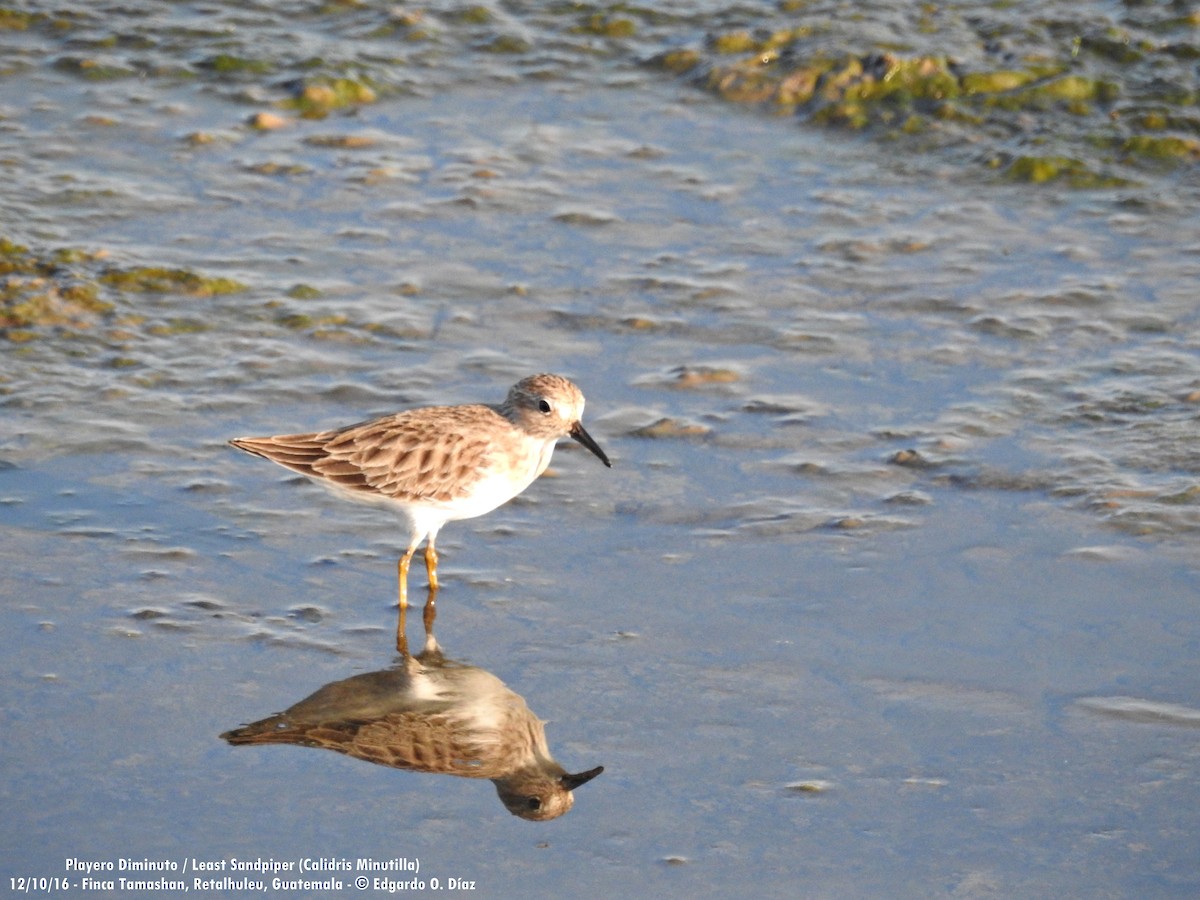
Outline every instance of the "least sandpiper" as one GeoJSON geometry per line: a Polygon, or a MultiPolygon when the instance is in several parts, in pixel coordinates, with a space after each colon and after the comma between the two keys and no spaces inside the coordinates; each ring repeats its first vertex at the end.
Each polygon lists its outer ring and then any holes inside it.
{"type": "Polygon", "coordinates": [[[580,423],[585,399],[576,384],[560,375],[540,374],[524,378],[511,388],[505,401],[498,405],[477,404],[418,408],[335,429],[318,432],[231,440],[230,444],[312,478],[354,500],[391,504],[409,525],[410,541],[398,565],[400,607],[407,606],[407,576],[412,556],[422,541],[426,541],[425,560],[431,594],[438,590],[435,538],[445,522],[484,515],[521,493],[548,467],[557,439],[570,435],[611,468],[609,459],[580,423]]]}
{"type": "Polygon", "coordinates": [[[429,631],[424,651],[415,657],[405,654],[401,665],[387,670],[361,674],[327,685],[282,713],[220,735],[231,744],[245,745],[284,743],[332,750],[377,764],[409,770],[492,780],[505,807],[515,815],[532,820],[554,819],[572,809],[574,789],[601,774],[603,766],[572,775],[555,761],[548,746],[543,723],[520,697],[487,670],[446,660],[429,631]]]}

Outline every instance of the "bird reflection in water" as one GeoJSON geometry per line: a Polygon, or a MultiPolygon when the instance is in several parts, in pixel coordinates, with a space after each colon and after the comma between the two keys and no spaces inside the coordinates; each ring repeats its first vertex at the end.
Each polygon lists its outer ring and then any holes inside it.
{"type": "Polygon", "coordinates": [[[231,744],[287,744],[328,749],[381,765],[414,771],[490,779],[508,811],[528,820],[550,820],[572,809],[574,789],[601,774],[603,766],[572,775],[551,757],[542,722],[528,709],[525,700],[484,669],[447,660],[432,633],[432,606],[425,609],[426,637],[424,649],[414,657],[407,652],[402,619],[398,633],[402,658],[391,669],[363,674],[328,684],[286,711],[220,735],[231,744]]]}

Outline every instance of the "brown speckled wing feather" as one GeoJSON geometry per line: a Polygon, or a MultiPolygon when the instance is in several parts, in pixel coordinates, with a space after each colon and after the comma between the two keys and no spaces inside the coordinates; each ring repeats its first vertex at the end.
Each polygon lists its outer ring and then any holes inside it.
{"type": "Polygon", "coordinates": [[[463,406],[426,408],[404,412],[326,432],[234,440],[233,445],[303,474],[330,482],[342,489],[380,494],[400,499],[422,499],[439,502],[449,501],[466,494],[478,475],[490,465],[488,436],[511,429],[511,424],[491,408],[480,405],[463,406]]]}
{"type": "Polygon", "coordinates": [[[394,768],[478,778],[496,778],[511,771],[503,765],[510,760],[496,758],[496,753],[472,740],[469,734],[454,729],[443,717],[411,712],[390,714],[374,720],[335,720],[309,723],[291,722],[285,713],[227,733],[221,736],[232,744],[287,744],[331,750],[370,762],[394,768]]]}

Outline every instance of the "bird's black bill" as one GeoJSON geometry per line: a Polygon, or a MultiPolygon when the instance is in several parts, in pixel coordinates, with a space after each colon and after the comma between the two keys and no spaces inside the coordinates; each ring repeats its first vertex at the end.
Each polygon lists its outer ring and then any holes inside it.
{"type": "Polygon", "coordinates": [[[604,771],[603,766],[599,766],[593,769],[576,774],[565,774],[559,780],[561,785],[569,791],[571,791],[593,779],[604,771]]]}
{"type": "Polygon", "coordinates": [[[605,453],[583,427],[581,423],[577,422],[569,431],[569,435],[588,449],[602,461],[607,467],[611,467],[611,463],[605,453]]]}

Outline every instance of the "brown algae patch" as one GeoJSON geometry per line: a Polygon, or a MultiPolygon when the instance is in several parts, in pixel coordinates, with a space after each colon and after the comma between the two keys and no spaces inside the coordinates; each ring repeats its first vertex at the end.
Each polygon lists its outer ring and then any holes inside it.
{"type": "Polygon", "coordinates": [[[373,103],[377,96],[376,90],[364,81],[347,78],[319,78],[302,85],[291,98],[281,101],[278,105],[282,108],[296,111],[303,118],[323,118],[331,112],[355,106],[373,103]]]}
{"type": "Polygon", "coordinates": [[[709,34],[702,46],[669,49],[651,58],[652,64],[737,104],[748,104],[824,126],[898,138],[923,136],[922,146],[964,147],[974,160],[1015,180],[1033,184],[1060,182],[1083,189],[1128,184],[1127,168],[1190,164],[1200,158],[1200,122],[1195,118],[1195,90],[1175,89],[1163,72],[1183,68],[1200,54],[1193,20],[1156,21],[1153,10],[1127,10],[1121,23],[1075,23],[1067,32],[1054,20],[1039,21],[1020,51],[1003,52],[1004,22],[960,22],[940,41],[933,18],[912,34],[897,33],[894,43],[850,49],[860,33],[841,22],[830,21],[812,4],[782,5],[745,27],[709,34]]]}
{"type": "Polygon", "coordinates": [[[697,438],[709,435],[712,430],[706,426],[669,417],[663,417],[651,423],[634,429],[629,432],[630,436],[643,438],[658,439],[697,438]]]}
{"type": "Polygon", "coordinates": [[[38,330],[47,328],[88,329],[113,311],[113,305],[101,297],[99,287],[95,282],[79,276],[71,269],[71,264],[90,257],[80,251],[63,250],[47,255],[40,255],[6,238],[0,238],[0,335],[11,342],[24,342],[37,336],[38,330]]]}
{"type": "Polygon", "coordinates": [[[349,134],[345,135],[315,135],[305,138],[304,143],[310,146],[322,149],[337,149],[350,150],[369,149],[376,146],[376,140],[370,136],[349,134]]]}
{"type": "Polygon", "coordinates": [[[588,17],[584,23],[572,29],[575,33],[579,33],[610,38],[626,38],[634,36],[637,31],[637,24],[631,19],[623,16],[600,13],[594,13],[588,17]]]}
{"type": "MultiPolygon", "coordinates": [[[[817,55],[797,65],[777,65],[778,50],[768,42],[737,62],[708,66],[700,78],[704,86],[729,101],[772,106],[778,113],[799,114],[816,124],[857,131],[877,130],[896,135],[921,135],[952,121],[961,130],[987,131],[998,124],[996,114],[1066,113],[1087,116],[1095,103],[1110,106],[1120,92],[1114,83],[1059,73],[1045,65],[1022,71],[960,73],[949,58],[937,56],[905,57],[890,53],[871,53],[834,59],[817,55]]],[[[1004,169],[1011,178],[1034,183],[1062,179],[1077,187],[1115,186],[1124,180],[1095,170],[1081,158],[1018,156],[999,151],[987,158],[989,167],[1004,169]]],[[[673,69],[679,62],[666,61],[665,66],[673,69]]]]}
{"type": "MultiPolygon", "coordinates": [[[[103,326],[116,330],[111,333],[123,340],[131,334],[131,328],[143,328],[146,319],[119,303],[123,294],[168,294],[202,298],[242,291],[245,286],[233,279],[203,276],[187,269],[161,267],[107,268],[96,271],[108,253],[65,248],[54,251],[36,251],[0,236],[0,337],[12,343],[24,343],[50,331],[85,332],[103,326]]],[[[146,333],[166,327],[169,333],[200,330],[192,319],[145,328],[146,333]]]]}
{"type": "Polygon", "coordinates": [[[208,297],[239,292],[245,289],[245,285],[232,279],[217,277],[206,277],[186,269],[155,267],[137,267],[129,269],[110,269],[100,275],[100,282],[123,292],[177,294],[198,297],[208,297]]]}
{"type": "Polygon", "coordinates": [[[743,381],[743,375],[733,368],[700,364],[702,365],[680,365],[665,371],[640,378],[637,383],[644,386],[654,386],[685,390],[701,389],[716,385],[728,385],[743,381]]]}
{"type": "Polygon", "coordinates": [[[276,113],[270,112],[258,112],[253,115],[247,120],[247,124],[254,129],[261,131],[270,131],[282,129],[288,125],[290,121],[289,119],[276,113]]]}
{"type": "Polygon", "coordinates": [[[692,389],[715,384],[727,384],[741,381],[741,375],[733,369],[707,366],[683,366],[671,371],[673,387],[684,389],[692,389]]]}

